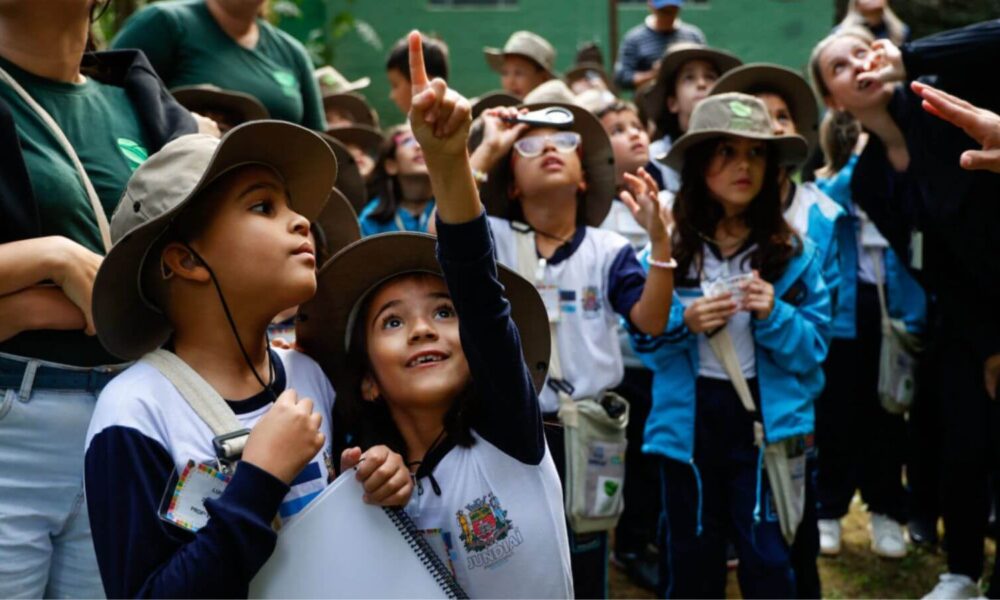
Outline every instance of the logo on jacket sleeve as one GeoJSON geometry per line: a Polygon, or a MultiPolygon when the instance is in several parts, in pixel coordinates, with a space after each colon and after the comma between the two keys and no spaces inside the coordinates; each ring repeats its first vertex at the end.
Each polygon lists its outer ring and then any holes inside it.
{"type": "Polygon", "coordinates": [[[479,567],[490,568],[510,557],[523,540],[520,530],[516,528],[497,498],[492,492],[465,505],[465,510],[456,511],[456,515],[461,532],[460,538],[468,555],[468,568],[471,570],[479,567]]]}

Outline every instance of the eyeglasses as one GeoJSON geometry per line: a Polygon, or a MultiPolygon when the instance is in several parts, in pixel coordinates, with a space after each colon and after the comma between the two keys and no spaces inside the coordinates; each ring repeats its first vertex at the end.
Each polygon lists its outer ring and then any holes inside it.
{"type": "Polygon", "coordinates": [[[540,156],[546,147],[550,144],[560,153],[567,153],[575,151],[581,143],[581,137],[578,133],[572,132],[558,132],[558,133],[547,135],[535,135],[522,138],[514,143],[514,147],[518,153],[525,158],[534,158],[540,156]]]}

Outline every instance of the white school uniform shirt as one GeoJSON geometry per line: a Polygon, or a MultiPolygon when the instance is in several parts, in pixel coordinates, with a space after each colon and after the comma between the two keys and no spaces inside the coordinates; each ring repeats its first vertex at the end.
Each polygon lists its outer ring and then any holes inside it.
{"type": "MultiPolygon", "coordinates": [[[[153,366],[140,361],[131,366],[110,382],[101,393],[87,434],[87,448],[95,436],[106,428],[115,426],[131,428],[160,445],[171,455],[178,473],[182,472],[188,462],[215,464],[216,457],[212,442],[215,435],[166,377],[153,366]]],[[[285,374],[286,389],[295,389],[300,398],[311,398],[315,404],[313,410],[323,416],[320,429],[328,441],[332,439],[329,417],[332,413],[335,391],[317,363],[307,356],[296,351],[271,349],[281,360],[285,374]]],[[[294,480],[279,509],[279,515],[284,522],[294,516],[325,488],[331,478],[331,458],[328,448],[323,448],[294,480]]],[[[270,402],[249,412],[237,414],[238,422],[250,430],[274,404],[270,402]]]]}
{"type": "Polygon", "coordinates": [[[433,467],[432,476],[422,478],[405,510],[471,598],[571,598],[573,594],[568,539],[560,480],[547,446],[540,465],[525,464],[508,455],[473,431],[474,444],[467,448],[455,446],[433,467]],[[438,490],[429,483],[432,477],[438,490]]]}
{"type": "MultiPolygon", "coordinates": [[[[619,317],[614,310],[609,296],[613,265],[620,264],[620,254],[627,249],[640,272],[641,268],[627,239],[612,231],[586,227],[584,238],[570,256],[554,264],[547,264],[544,271],[544,284],[558,286],[560,315],[556,336],[563,376],[573,387],[572,398],[577,399],[595,397],[619,385],[624,375],[624,366],[617,333],[619,317]]],[[[493,234],[497,261],[517,271],[518,262],[516,234],[507,220],[491,217],[489,221],[493,234]]],[[[541,412],[550,413],[558,411],[558,395],[548,385],[539,395],[541,412]]]]}

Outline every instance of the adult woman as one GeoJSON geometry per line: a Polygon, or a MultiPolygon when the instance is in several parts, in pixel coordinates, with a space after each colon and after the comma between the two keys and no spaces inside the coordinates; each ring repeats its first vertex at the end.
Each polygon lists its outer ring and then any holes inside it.
{"type": "Polygon", "coordinates": [[[157,73],[169,87],[210,83],[226,89],[247,93],[261,101],[273,118],[290,121],[318,131],[326,130],[322,102],[309,57],[301,43],[259,17],[266,0],[187,0],[178,2],[152,4],[131,17],[112,43],[115,48],[137,48],[144,51],[157,73]]]}
{"type": "Polygon", "coordinates": [[[107,222],[133,169],[171,138],[198,130],[193,117],[172,99],[140,53],[84,54],[94,0],[65,1],[56,12],[48,4],[19,0],[0,1],[0,163],[0,378],[0,556],[0,596],[102,596],[82,493],[83,440],[97,394],[122,361],[106,352],[93,336],[90,301],[93,280],[109,239],[107,222]]]}
{"type": "Polygon", "coordinates": [[[899,256],[904,257],[923,284],[937,294],[931,310],[932,334],[938,336],[940,394],[949,400],[938,416],[941,449],[941,501],[948,538],[948,571],[932,594],[959,597],[979,594],[975,581],[981,572],[988,505],[987,480],[990,440],[999,424],[983,384],[986,369],[1000,353],[1000,321],[994,311],[1000,296],[998,260],[1000,246],[990,226],[1000,220],[1000,205],[992,201],[1000,192],[1000,180],[992,174],[964,171],[955,159],[965,150],[978,149],[970,138],[922,110],[920,97],[897,83],[933,74],[941,88],[994,110],[1000,93],[996,81],[983,76],[1000,46],[1000,23],[988,22],[918,40],[899,48],[884,40],[874,41],[866,30],[842,29],[819,43],[812,53],[810,68],[814,84],[829,108],[851,113],[872,134],[852,177],[852,197],[868,214],[899,256]]]}

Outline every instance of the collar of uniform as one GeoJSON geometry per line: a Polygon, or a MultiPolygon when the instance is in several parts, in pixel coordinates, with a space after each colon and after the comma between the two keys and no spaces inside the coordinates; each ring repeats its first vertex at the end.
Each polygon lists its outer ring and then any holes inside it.
{"type": "Polygon", "coordinates": [[[556,249],[552,256],[546,262],[550,265],[557,264],[571,257],[580,246],[585,238],[586,234],[587,226],[583,225],[579,225],[573,235],[569,242],[565,243],[556,249]]]}
{"type": "Polygon", "coordinates": [[[704,244],[709,250],[715,258],[721,262],[737,259],[742,257],[755,243],[749,238],[744,241],[736,252],[728,257],[723,257],[720,248],[715,244],[706,242],[704,244]]]}
{"type": "Polygon", "coordinates": [[[286,376],[284,367],[280,358],[276,352],[269,349],[270,361],[274,368],[274,380],[271,390],[262,390],[256,394],[248,398],[242,400],[234,401],[226,399],[226,401],[235,414],[247,414],[257,410],[273,402],[275,398],[285,390],[286,386],[286,376]]]}

